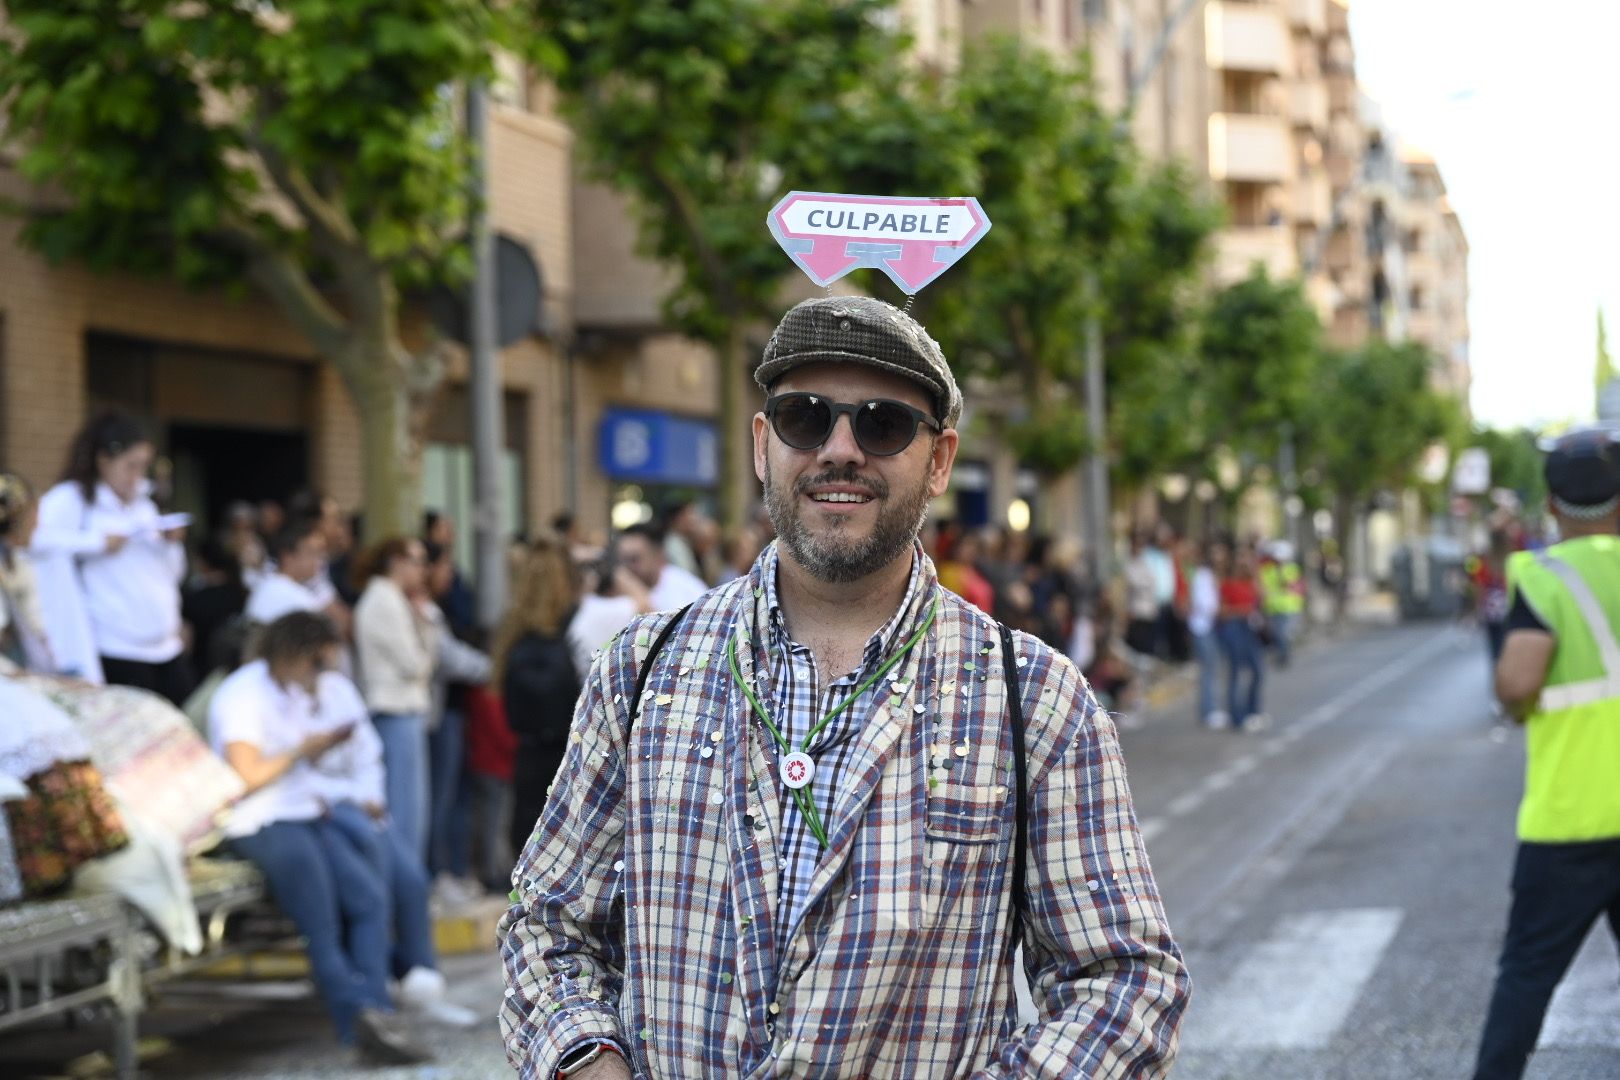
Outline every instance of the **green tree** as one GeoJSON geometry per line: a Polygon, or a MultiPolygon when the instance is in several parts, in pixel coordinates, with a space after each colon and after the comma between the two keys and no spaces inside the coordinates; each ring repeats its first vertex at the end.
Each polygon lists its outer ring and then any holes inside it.
{"type": "Polygon", "coordinates": [[[0,51],[0,99],[7,103],[6,139],[17,152],[20,173],[54,196],[8,208],[26,217],[23,240],[54,260],[82,260],[94,268],[167,276],[195,285],[247,284],[265,293],[337,371],[360,409],[366,520],[373,531],[414,529],[419,508],[421,432],[425,411],[442,378],[446,349],[436,341],[412,349],[401,330],[406,286],[453,279],[458,260],[453,239],[465,220],[468,152],[449,114],[445,87],[491,73],[491,46],[502,28],[492,6],[479,0],[281,0],[270,3],[175,3],[170,0],[7,0],[12,46],[0,51]]]}
{"type": "MultiPolygon", "coordinates": [[[[781,313],[787,276],[798,273],[765,227],[767,212],[788,189],[839,188],[852,176],[874,167],[870,147],[917,146],[890,120],[877,132],[860,121],[877,115],[882,96],[900,83],[903,41],[883,27],[893,0],[546,0],[527,6],[537,35],[534,55],[557,83],[589,174],[631,197],[642,252],[676,272],[664,310],[674,328],[715,348],[720,360],[721,518],[732,523],[739,517],[734,481],[747,473],[738,383],[749,358],[749,334],[781,313]]],[[[914,154],[889,166],[898,171],[914,154]]]]}
{"type": "Polygon", "coordinates": [[[1456,436],[1461,412],[1457,401],[1434,391],[1430,379],[1434,359],[1424,347],[1412,342],[1395,344],[1376,339],[1357,351],[1326,353],[1299,417],[1300,460],[1331,496],[1339,550],[1348,552],[1353,515],[1379,490],[1407,488],[1416,482],[1415,468],[1429,446],[1456,436]]]}
{"type": "Polygon", "coordinates": [[[1224,446],[1250,460],[1269,461],[1275,457],[1284,425],[1298,421],[1313,390],[1321,359],[1321,325],[1297,281],[1275,281],[1259,266],[1248,277],[1215,292],[1202,317],[1197,388],[1202,405],[1199,417],[1206,446],[1224,446]]]}
{"type": "Polygon", "coordinates": [[[1195,183],[1181,166],[1156,166],[1133,191],[1125,213],[1128,225],[1102,286],[1109,428],[1115,487],[1119,491],[1139,489],[1157,475],[1184,467],[1203,449],[1204,403],[1199,395],[1198,310],[1203,301],[1201,273],[1212,236],[1221,221],[1218,209],[1195,194],[1195,183]]]}
{"type": "Polygon", "coordinates": [[[1490,462],[1492,486],[1513,491],[1524,507],[1534,510],[1545,502],[1547,494],[1543,469],[1543,455],[1538,446],[1536,433],[1527,429],[1499,429],[1484,427],[1475,432],[1473,442],[1487,451],[1490,462]]]}
{"type": "Polygon", "coordinates": [[[1144,163],[1123,124],[1100,104],[1086,58],[1064,58],[1008,40],[993,40],[968,52],[958,77],[945,86],[939,110],[963,125],[956,138],[970,149],[976,191],[995,227],[939,288],[920,297],[921,317],[951,345],[965,370],[1006,380],[1017,388],[1022,407],[1004,418],[1000,429],[1022,464],[1054,482],[1079,464],[1088,453],[1083,382],[1086,321],[1093,312],[1101,318],[1107,362],[1111,451],[1122,473],[1134,481],[1187,450],[1176,417],[1184,408],[1185,371],[1191,352],[1188,311],[1216,214],[1196,197],[1184,170],[1144,163]]]}

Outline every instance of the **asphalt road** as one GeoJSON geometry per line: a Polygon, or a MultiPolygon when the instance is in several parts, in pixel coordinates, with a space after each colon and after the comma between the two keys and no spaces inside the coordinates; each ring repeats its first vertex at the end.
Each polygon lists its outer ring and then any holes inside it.
{"type": "MultiPolygon", "coordinates": [[[[1523,743],[1517,731],[1493,722],[1487,703],[1483,644],[1473,632],[1452,627],[1420,626],[1360,632],[1309,648],[1289,671],[1271,673],[1266,704],[1277,723],[1268,733],[1250,735],[1202,730],[1185,703],[1120,723],[1139,814],[1174,929],[1185,948],[1196,984],[1175,1080],[1422,1080],[1468,1077],[1506,916],[1523,743]]],[[[267,1004],[241,995],[300,992],[298,984],[215,988],[202,997],[169,997],[143,1027],[160,1041],[146,1074],[163,1078],[375,1077],[472,1078],[507,1076],[493,1021],[472,1031],[425,1029],[441,1056],[438,1065],[411,1069],[360,1070],[331,1042],[322,1013],[309,998],[267,1004]]],[[[1620,968],[1611,938],[1596,932],[1556,1000],[1529,1076],[1535,1080],[1620,1080],[1620,968]]],[[[0,1075],[56,1076],[96,1044],[94,1031],[59,1031],[0,1042],[0,1075]]],[[[502,984],[492,956],[471,956],[447,963],[458,1001],[492,1017],[502,984]]]]}

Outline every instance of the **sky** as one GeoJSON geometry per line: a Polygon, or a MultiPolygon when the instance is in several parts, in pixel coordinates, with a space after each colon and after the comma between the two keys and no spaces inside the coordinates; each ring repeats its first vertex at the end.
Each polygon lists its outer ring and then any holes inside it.
{"type": "Polygon", "coordinates": [[[1401,139],[1436,158],[1469,242],[1472,404],[1477,420],[1499,428],[1592,418],[1597,309],[1606,310],[1611,355],[1620,356],[1620,0],[1349,0],[1358,79],[1401,139]]]}

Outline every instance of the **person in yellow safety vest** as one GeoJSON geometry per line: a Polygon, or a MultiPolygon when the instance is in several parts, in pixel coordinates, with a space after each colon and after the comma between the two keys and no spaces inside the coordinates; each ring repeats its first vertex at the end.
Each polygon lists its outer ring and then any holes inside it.
{"type": "Polygon", "coordinates": [[[1304,584],[1299,566],[1295,561],[1292,545],[1285,541],[1278,541],[1270,546],[1260,567],[1259,575],[1263,608],[1279,667],[1287,667],[1291,658],[1291,644],[1295,625],[1305,606],[1304,584]]]}
{"type": "Polygon", "coordinates": [[[1513,899],[1499,970],[1481,1042],[1474,1080],[1512,1080],[1521,1076],[1538,1039],[1548,1002],[1596,919],[1620,910],[1620,625],[1620,446],[1607,430],[1586,429],[1563,436],[1550,446],[1545,466],[1550,506],[1564,540],[1542,552],[1516,552],[1507,563],[1510,602],[1505,641],[1495,674],[1495,690],[1505,709],[1525,725],[1528,748],[1524,796],[1518,812],[1519,845],[1512,881],[1513,899]]]}

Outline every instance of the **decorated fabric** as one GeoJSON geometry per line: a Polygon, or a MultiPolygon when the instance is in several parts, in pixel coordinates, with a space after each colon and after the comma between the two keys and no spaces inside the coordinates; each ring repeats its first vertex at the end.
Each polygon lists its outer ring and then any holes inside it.
{"type": "MultiPolygon", "coordinates": [[[[637,1076],[855,1077],[1164,1076],[1171,1066],[1188,986],[1136,825],[1115,730],[1070,662],[1027,635],[1015,635],[1027,723],[1029,916],[1023,945],[1039,1021],[1021,1025],[1011,986],[1011,858],[1015,829],[1012,754],[998,630],[990,619],[948,592],[916,652],[916,678],[869,705],[804,908],[778,946],[781,809],[775,751],[730,675],[723,647],[748,624],[761,583],[758,562],[752,574],[709,594],[686,615],[658,659],[627,743],[628,707],[638,672],[668,614],[639,619],[598,658],[576,714],[566,760],[515,877],[518,894],[500,929],[509,989],[500,1016],[509,1059],[523,1078],[549,1078],[564,1052],[589,1039],[608,1039],[628,1052],[637,1076]],[[947,771],[932,765],[945,754],[957,763],[947,771]]],[[[754,679],[755,649],[739,649],[745,679],[754,679]]]]}
{"type": "Polygon", "coordinates": [[[86,759],[91,756],[90,745],[67,713],[43,693],[39,684],[27,679],[0,677],[0,771],[0,775],[23,781],[57,763],[86,759]]]}
{"type": "Polygon", "coordinates": [[[124,848],[129,841],[123,822],[95,767],[87,762],[58,763],[27,779],[28,797],[3,803],[24,893],[28,896],[43,896],[67,885],[75,869],[88,861],[124,848]]]}
{"type": "Polygon", "coordinates": [[[121,800],[138,811],[144,821],[177,837],[188,853],[196,854],[217,842],[219,820],[229,805],[243,793],[241,778],[207,746],[183,714],[162,698],[134,688],[31,680],[31,684],[68,712],[89,742],[90,756],[105,777],[108,788],[121,800]]]}

